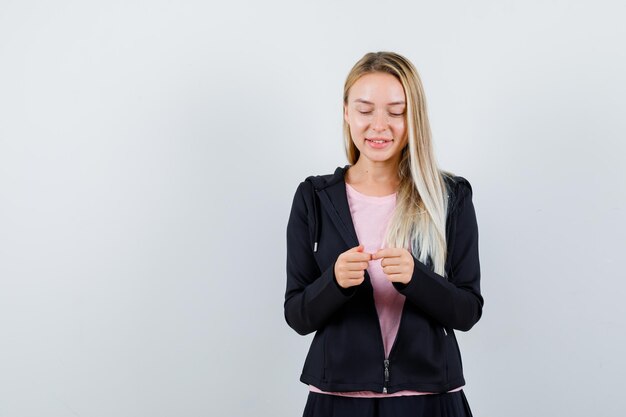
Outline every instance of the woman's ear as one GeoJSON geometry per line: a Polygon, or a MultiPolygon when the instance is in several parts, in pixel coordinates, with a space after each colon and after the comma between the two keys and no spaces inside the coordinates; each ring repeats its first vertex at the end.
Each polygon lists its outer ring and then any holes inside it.
{"type": "Polygon", "coordinates": [[[348,107],[344,104],[343,108],[344,110],[344,118],[345,122],[349,125],[348,111],[348,107]]]}

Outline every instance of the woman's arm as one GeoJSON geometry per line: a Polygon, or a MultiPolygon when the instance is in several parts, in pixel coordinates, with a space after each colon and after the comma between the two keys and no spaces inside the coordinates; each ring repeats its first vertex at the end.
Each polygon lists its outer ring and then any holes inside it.
{"type": "Polygon", "coordinates": [[[414,267],[412,277],[408,284],[394,283],[396,288],[425,313],[446,327],[466,331],[470,329],[481,318],[484,301],[480,291],[480,271],[478,247],[478,229],[475,211],[472,201],[472,187],[466,179],[462,178],[458,189],[458,195],[455,206],[456,215],[451,216],[451,221],[455,221],[453,247],[450,253],[452,273],[449,280],[444,278],[413,257],[414,267]]]}
{"type": "Polygon", "coordinates": [[[284,308],[284,314],[288,325],[301,335],[306,335],[320,328],[340,306],[350,299],[355,292],[355,288],[342,289],[337,283],[334,273],[335,261],[324,271],[320,271],[313,254],[308,223],[308,212],[303,194],[312,195],[313,191],[310,183],[304,181],[298,187],[295,194],[287,227],[287,259],[286,266],[287,278],[284,308]]]}

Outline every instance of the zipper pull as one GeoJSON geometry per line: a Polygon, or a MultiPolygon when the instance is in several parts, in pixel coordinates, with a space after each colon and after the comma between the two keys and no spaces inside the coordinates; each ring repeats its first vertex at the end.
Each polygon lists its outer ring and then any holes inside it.
{"type": "Polygon", "coordinates": [[[390,360],[386,359],[384,361],[384,382],[383,393],[387,393],[387,385],[389,381],[389,361],[390,360]]]}
{"type": "Polygon", "coordinates": [[[445,336],[447,336],[447,332],[445,328],[446,327],[443,327],[443,331],[445,336]]]}

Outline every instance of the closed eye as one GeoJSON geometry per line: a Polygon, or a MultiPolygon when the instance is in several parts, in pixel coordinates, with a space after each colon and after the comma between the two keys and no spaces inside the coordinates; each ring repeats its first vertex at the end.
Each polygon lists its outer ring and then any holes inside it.
{"type": "MultiPolygon", "coordinates": [[[[400,114],[393,113],[389,113],[390,115],[395,117],[399,117],[403,116],[404,113],[398,113],[400,114]]],[[[365,115],[373,113],[372,112],[372,111],[365,112],[363,111],[358,112],[365,115]]]]}

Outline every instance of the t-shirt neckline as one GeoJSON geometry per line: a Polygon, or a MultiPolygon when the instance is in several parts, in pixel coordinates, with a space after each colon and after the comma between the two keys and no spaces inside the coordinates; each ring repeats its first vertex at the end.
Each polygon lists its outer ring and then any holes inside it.
{"type": "Polygon", "coordinates": [[[348,183],[346,181],[345,183],[348,188],[349,188],[352,193],[362,198],[367,199],[378,201],[382,201],[389,200],[397,196],[397,192],[388,195],[382,196],[373,196],[364,194],[358,191],[348,183]]]}

